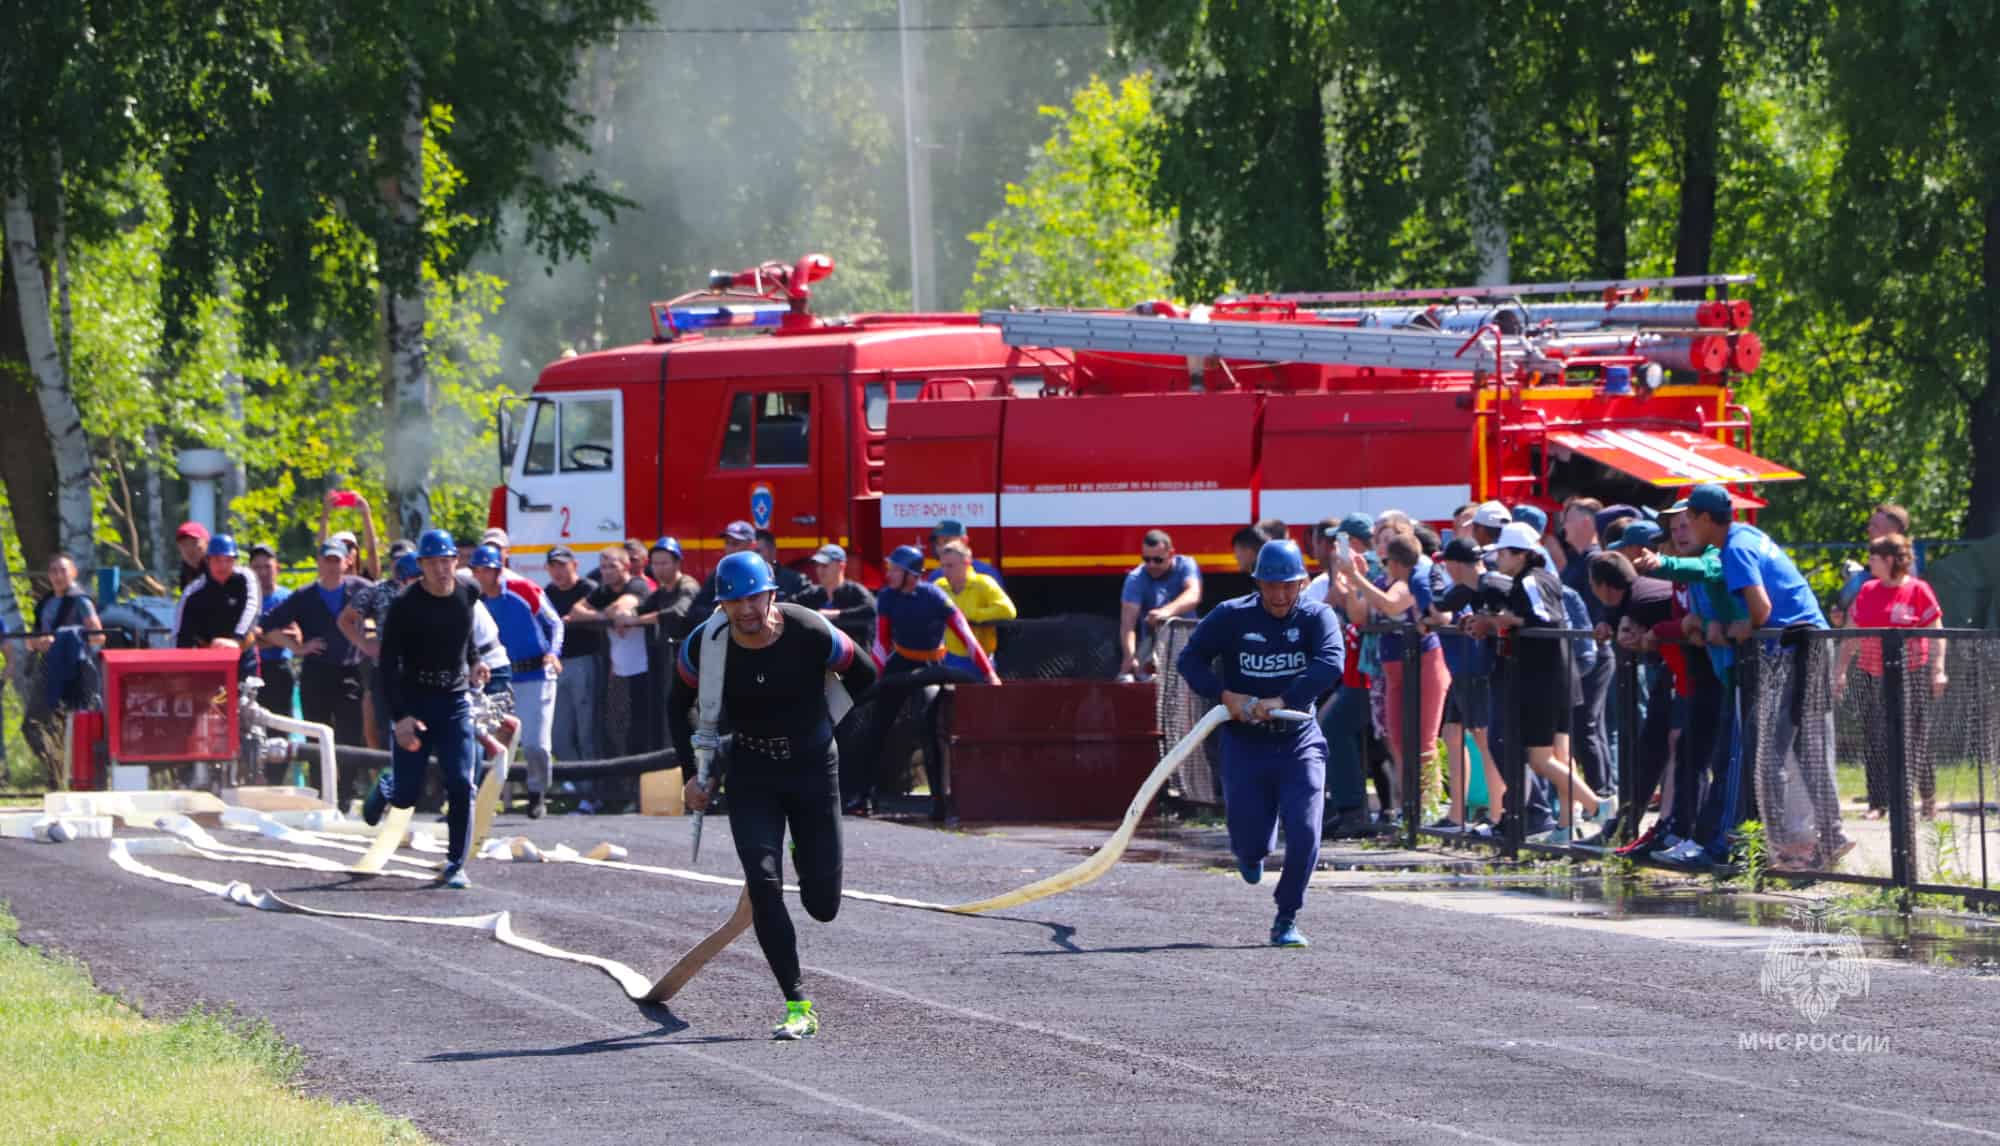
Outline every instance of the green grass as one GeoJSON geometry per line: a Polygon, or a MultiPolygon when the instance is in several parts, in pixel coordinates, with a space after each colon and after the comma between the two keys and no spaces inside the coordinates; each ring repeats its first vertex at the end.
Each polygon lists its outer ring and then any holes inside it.
{"type": "MultiPolygon", "coordinates": [[[[1978,764],[1970,760],[1938,765],[1935,786],[1939,802],[1956,801],[1970,803],[1976,801],[1979,790],[1978,764]]],[[[1863,765],[1857,761],[1839,761],[1836,765],[1836,782],[1843,801],[1843,809],[1853,806],[1855,799],[1866,795],[1866,773],[1863,765]]],[[[2000,780],[1989,767],[1985,786],[1987,800],[2000,796],[2000,780]]]]}
{"type": "Polygon", "coordinates": [[[153,1022],[117,1000],[98,992],[81,965],[43,955],[17,942],[17,921],[0,906],[0,1124],[7,1142],[210,1144],[237,1143],[423,1143],[425,1138],[409,1123],[364,1106],[338,1104],[304,1096],[293,1087],[301,1066],[301,1053],[278,1038],[267,1024],[198,1010],[170,1023],[153,1022]]]}

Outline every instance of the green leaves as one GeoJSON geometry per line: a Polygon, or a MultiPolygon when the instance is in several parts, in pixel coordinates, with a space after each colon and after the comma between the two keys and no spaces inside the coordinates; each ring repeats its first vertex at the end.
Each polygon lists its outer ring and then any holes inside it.
{"type": "Polygon", "coordinates": [[[1076,306],[1122,306],[1168,294],[1168,272],[1174,244],[1175,213],[1156,211],[1146,197],[1156,173],[1156,159],[1138,143],[1142,132],[1153,126],[1149,73],[1123,78],[1116,90],[1096,76],[1075,92],[1070,109],[1043,107],[1039,112],[1054,123],[1050,138],[1036,153],[1024,182],[1006,184],[1003,211],[968,237],[979,255],[964,304],[969,308],[1017,305],[1076,306]]]}

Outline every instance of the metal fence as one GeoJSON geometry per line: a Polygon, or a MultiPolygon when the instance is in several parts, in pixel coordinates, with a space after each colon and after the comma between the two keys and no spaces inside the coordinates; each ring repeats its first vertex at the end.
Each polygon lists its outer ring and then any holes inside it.
{"type": "MultiPolygon", "coordinates": [[[[1733,647],[1734,669],[1720,678],[1723,707],[1703,711],[1676,690],[1661,655],[1599,646],[1618,658],[1604,713],[1621,812],[1607,840],[1597,846],[1530,841],[1529,796],[1538,786],[1547,802],[1568,802],[1576,794],[1530,776],[1518,726],[1519,659],[1502,655],[1496,665],[1494,739],[1506,790],[1497,833],[1491,839],[1427,830],[1418,752],[1405,757],[1398,837],[1412,848],[1425,836],[1494,847],[1513,857],[1523,852],[1593,857],[1635,837],[1657,795],[1662,815],[1683,799],[1728,823],[1753,820],[1761,830],[1734,832],[1735,857],[1775,873],[1957,895],[2000,903],[2000,784],[2000,631],[1958,629],[1852,629],[1764,631],[1733,647]],[[1720,742],[1724,768],[1687,756],[1712,737],[1720,742]]],[[[1159,719],[1166,745],[1176,742],[1214,701],[1193,695],[1173,667],[1194,623],[1176,620],[1161,639],[1159,719]]],[[[1181,799],[1219,806],[1218,751],[1213,740],[1176,777],[1181,799]]],[[[1401,708],[1384,716],[1402,722],[1403,743],[1419,741],[1419,690],[1406,688],[1401,708]]],[[[1514,640],[1569,640],[1591,636],[1586,630],[1538,629],[1516,633],[1514,640]]],[[[1404,641],[1406,679],[1415,679],[1416,641],[1404,641]]],[[[1706,647],[1682,646],[1683,656],[1707,657],[1706,647]]]]}

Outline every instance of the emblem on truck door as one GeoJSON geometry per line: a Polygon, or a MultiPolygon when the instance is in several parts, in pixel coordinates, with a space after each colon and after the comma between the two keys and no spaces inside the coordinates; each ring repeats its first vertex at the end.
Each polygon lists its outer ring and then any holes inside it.
{"type": "Polygon", "coordinates": [[[764,483],[756,483],[750,489],[750,510],[753,523],[758,529],[768,529],[774,516],[775,500],[771,487],[764,483]]]}

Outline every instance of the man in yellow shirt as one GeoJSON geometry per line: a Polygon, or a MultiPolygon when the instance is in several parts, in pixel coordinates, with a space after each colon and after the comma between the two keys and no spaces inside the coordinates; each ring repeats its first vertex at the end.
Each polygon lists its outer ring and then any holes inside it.
{"type": "MultiPolygon", "coordinates": [[[[935,582],[966,618],[981,647],[990,657],[996,646],[996,622],[1014,620],[1018,614],[1015,605],[996,579],[974,569],[971,549],[963,538],[950,538],[940,546],[941,575],[935,582]]],[[[975,673],[978,669],[964,644],[955,633],[948,629],[945,634],[945,666],[975,673]]]]}

